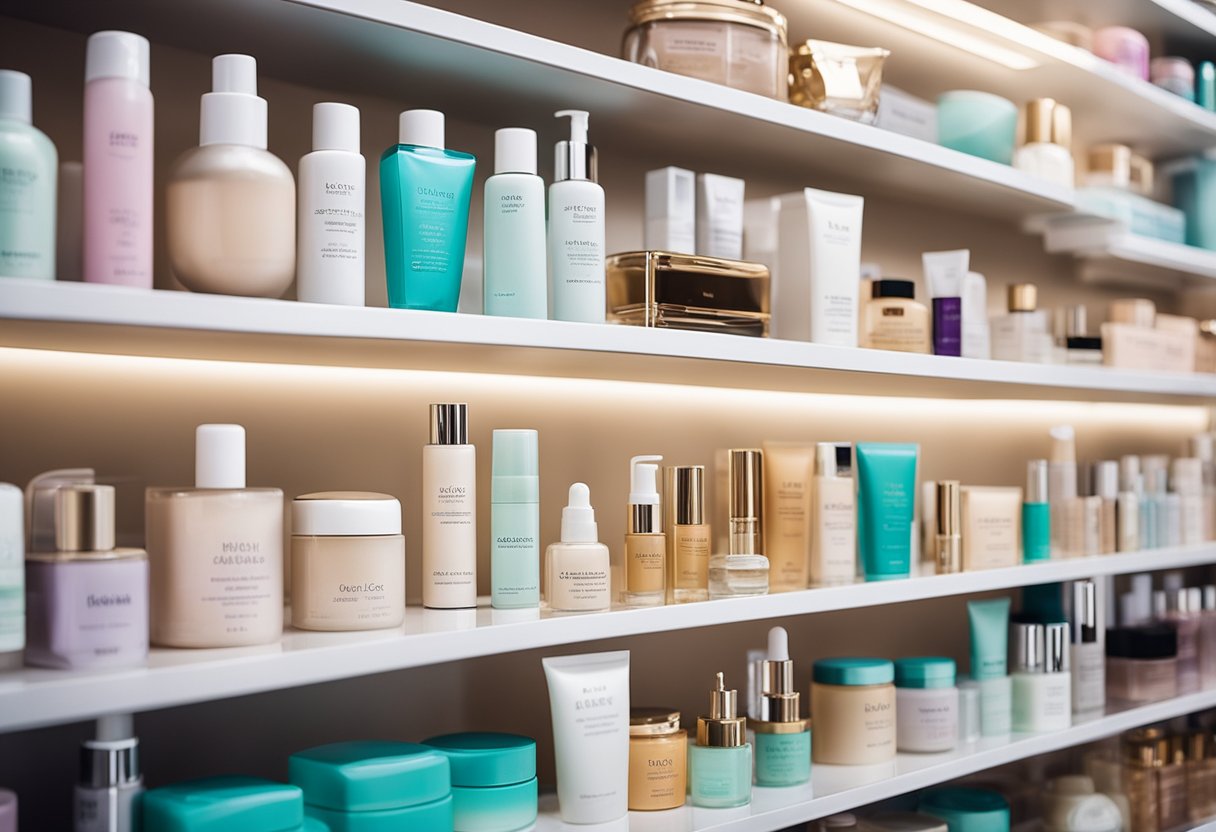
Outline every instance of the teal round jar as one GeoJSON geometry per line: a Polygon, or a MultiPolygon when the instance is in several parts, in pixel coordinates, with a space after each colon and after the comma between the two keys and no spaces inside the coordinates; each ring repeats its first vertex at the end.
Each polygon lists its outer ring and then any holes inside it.
{"type": "Polygon", "coordinates": [[[148,832],[319,832],[326,827],[306,817],[301,789],[296,786],[248,777],[215,777],[175,784],[151,790],[144,794],[141,801],[142,828],[148,832]]]}
{"type": "Polygon", "coordinates": [[[927,790],[920,796],[919,811],[946,821],[951,832],[1010,832],[1010,809],[1007,800],[996,791],[978,788],[953,787],[927,790]]]}
{"type": "Polygon", "coordinates": [[[447,756],[450,763],[454,812],[454,832],[510,832],[528,827],[536,821],[538,791],[536,769],[536,744],[533,739],[519,735],[485,732],[469,732],[434,737],[422,743],[447,756]]]}

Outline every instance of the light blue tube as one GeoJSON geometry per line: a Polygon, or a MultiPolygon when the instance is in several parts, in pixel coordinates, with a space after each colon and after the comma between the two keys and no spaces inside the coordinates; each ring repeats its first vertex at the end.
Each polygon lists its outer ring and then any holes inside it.
{"type": "Polygon", "coordinates": [[[1006,597],[992,600],[971,601],[967,604],[971,642],[971,676],[978,681],[1002,677],[1007,674],[1007,660],[1010,599],[1006,597]]]}
{"type": "Polygon", "coordinates": [[[494,430],[493,435],[493,463],[491,489],[491,599],[494,609],[539,607],[539,564],[540,560],[538,434],[536,430],[494,430]]]}
{"type": "Polygon", "coordinates": [[[918,449],[917,444],[881,443],[857,443],[855,449],[858,483],[857,519],[860,557],[866,581],[888,580],[909,577],[911,568],[911,538],[915,504],[915,489],[918,449]]]}

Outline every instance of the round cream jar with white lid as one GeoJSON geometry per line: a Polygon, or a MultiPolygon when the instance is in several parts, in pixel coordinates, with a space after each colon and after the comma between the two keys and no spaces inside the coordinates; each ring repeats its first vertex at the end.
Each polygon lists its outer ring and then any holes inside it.
{"type": "Polygon", "coordinates": [[[292,502],[291,574],[292,624],[299,629],[341,631],[381,629],[401,625],[405,610],[405,550],[399,501],[390,495],[367,492],[323,492],[298,496],[292,502]]]}

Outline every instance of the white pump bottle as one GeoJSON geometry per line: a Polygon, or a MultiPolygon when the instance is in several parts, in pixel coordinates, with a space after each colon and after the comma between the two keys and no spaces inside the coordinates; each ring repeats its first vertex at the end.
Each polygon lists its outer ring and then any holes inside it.
{"type": "Polygon", "coordinates": [[[551,289],[551,319],[581,322],[604,322],[606,314],[604,253],[605,241],[605,205],[603,188],[597,183],[597,157],[595,148],[588,143],[588,111],[562,110],[554,114],[556,118],[571,118],[570,140],[556,143],[555,178],[549,189],[549,262],[551,289]]]}

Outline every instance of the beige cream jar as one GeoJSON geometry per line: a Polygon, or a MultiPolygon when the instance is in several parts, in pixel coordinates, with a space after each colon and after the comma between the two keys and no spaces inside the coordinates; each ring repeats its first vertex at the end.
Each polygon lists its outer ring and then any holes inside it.
{"type": "Polygon", "coordinates": [[[812,717],[815,721],[815,734],[812,746],[814,763],[845,765],[869,765],[893,760],[896,752],[896,693],[894,683],[894,664],[889,660],[873,658],[832,658],[814,662],[811,692],[812,717]]]}
{"type": "Polygon", "coordinates": [[[299,629],[335,631],[369,630],[400,626],[405,613],[405,555],[400,502],[389,495],[365,492],[324,492],[298,496],[292,503],[291,573],[292,624],[299,629]]]}

